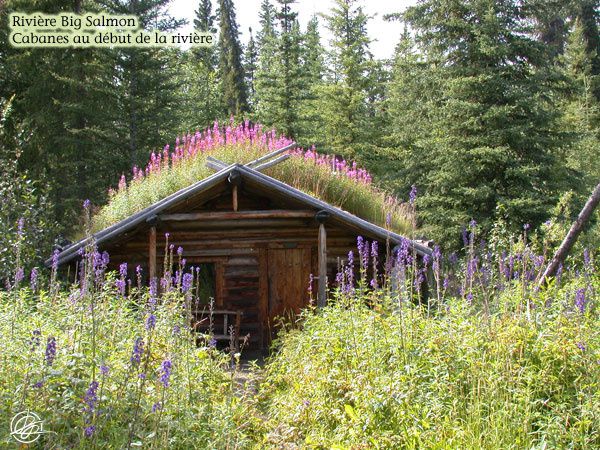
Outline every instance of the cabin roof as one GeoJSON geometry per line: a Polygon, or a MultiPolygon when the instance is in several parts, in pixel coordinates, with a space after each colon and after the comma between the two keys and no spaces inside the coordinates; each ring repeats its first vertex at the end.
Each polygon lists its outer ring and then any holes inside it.
{"type": "MultiPolygon", "coordinates": [[[[367,221],[307,194],[287,184],[266,175],[245,165],[234,163],[220,170],[214,174],[172,194],[144,209],[110,226],[63,249],[58,255],[58,265],[64,264],[78,257],[81,249],[93,242],[98,245],[107,243],[117,238],[143,224],[153,222],[159,214],[171,208],[178,206],[190,198],[210,189],[227,180],[231,172],[237,172],[243,180],[259,186],[266,191],[280,194],[314,209],[327,211],[332,219],[341,224],[356,230],[357,234],[362,234],[383,240],[388,240],[393,244],[399,244],[405,237],[367,221]]],[[[431,249],[426,246],[415,241],[410,241],[416,251],[420,255],[431,254],[431,249]]],[[[52,263],[52,257],[44,262],[49,267],[52,263]]]]}

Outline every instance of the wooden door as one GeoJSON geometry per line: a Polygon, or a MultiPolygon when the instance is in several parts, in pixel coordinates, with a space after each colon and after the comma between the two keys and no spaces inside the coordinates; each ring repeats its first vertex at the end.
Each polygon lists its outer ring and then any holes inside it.
{"type": "Polygon", "coordinates": [[[309,279],[311,271],[311,248],[296,248],[292,249],[268,249],[268,325],[272,336],[276,330],[278,321],[281,317],[285,320],[293,319],[310,300],[308,292],[309,279]]]}

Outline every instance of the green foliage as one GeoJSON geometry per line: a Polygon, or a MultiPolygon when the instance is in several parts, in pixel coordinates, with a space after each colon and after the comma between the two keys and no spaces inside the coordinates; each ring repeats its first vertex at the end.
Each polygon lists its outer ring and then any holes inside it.
{"type": "Polygon", "coordinates": [[[247,90],[244,80],[244,71],[242,65],[242,53],[235,15],[235,9],[232,0],[219,0],[219,5],[218,12],[220,32],[219,39],[219,74],[222,92],[222,99],[227,113],[233,116],[241,114],[246,111],[248,107],[247,100],[247,90]]]}
{"type": "Polygon", "coordinates": [[[172,253],[164,267],[177,267],[177,273],[166,272],[160,282],[161,292],[141,286],[139,273],[128,281],[128,267],[121,265],[119,274],[105,271],[108,258],[88,247],[81,263],[78,283],[60,286],[56,273],[30,286],[0,293],[0,340],[3,344],[0,369],[0,444],[7,446],[15,444],[8,427],[13,416],[21,411],[34,411],[45,422],[39,445],[46,447],[86,448],[307,448],[595,448],[600,447],[600,324],[598,259],[594,250],[567,262],[560,275],[538,290],[535,284],[543,268],[536,253],[537,231],[530,245],[526,234],[486,246],[476,241],[476,224],[471,224],[466,237],[465,259],[444,258],[436,248],[424,268],[419,266],[409,246],[401,245],[394,268],[378,274],[378,252],[366,241],[358,239],[357,268],[345,261],[338,286],[332,286],[329,305],[321,309],[306,308],[298,320],[283,326],[264,366],[241,369],[239,355],[217,351],[207,335],[197,335],[190,326],[203,274],[185,267],[181,255],[175,263],[172,253]],[[424,274],[429,274],[429,296],[421,291],[424,274]]]}
{"type": "Polygon", "coordinates": [[[288,0],[278,0],[279,8],[275,9],[269,4],[263,4],[263,27],[260,33],[260,54],[256,76],[256,110],[258,119],[267,126],[272,127],[295,140],[301,135],[306,126],[303,122],[301,109],[305,104],[308,87],[308,74],[303,66],[302,55],[303,38],[297,18],[297,13],[292,10],[292,5],[296,2],[288,0]],[[279,27],[275,27],[275,22],[279,22],[279,27]]]}
{"type": "MultiPolygon", "coordinates": [[[[420,101],[409,109],[403,116],[415,113],[415,119],[410,119],[406,130],[401,117],[394,117],[393,126],[406,149],[403,154],[409,159],[419,155],[419,168],[410,181],[422,189],[421,217],[433,238],[447,245],[454,245],[461,226],[473,217],[488,231],[498,206],[502,205],[514,229],[526,223],[539,224],[545,219],[547,212],[557,199],[558,192],[572,185],[572,178],[560,162],[559,149],[567,143],[567,138],[558,128],[558,112],[555,101],[562,85],[562,79],[556,68],[548,64],[546,48],[532,36],[529,23],[517,1],[500,3],[487,0],[473,2],[437,2],[423,1],[405,11],[404,20],[415,32],[415,43],[422,59],[414,57],[401,46],[398,57],[400,66],[413,65],[411,73],[422,74],[423,80],[413,81],[397,70],[398,81],[411,90],[415,85],[435,89],[413,93],[420,101]],[[410,136],[412,130],[425,133],[410,136]]],[[[402,93],[402,86],[392,87],[398,110],[407,102],[398,98],[402,93]]],[[[416,162],[406,163],[413,168],[416,162]]]]}
{"type": "Polygon", "coordinates": [[[430,297],[425,303],[415,290],[420,270],[402,255],[392,279],[376,278],[380,289],[367,290],[370,269],[361,262],[358,287],[344,286],[334,292],[335,300],[323,310],[305,311],[301,319],[280,335],[276,350],[266,365],[263,382],[259,389],[261,414],[268,418],[262,426],[264,447],[283,448],[294,445],[321,448],[543,448],[595,448],[600,445],[600,364],[600,312],[597,295],[600,279],[592,255],[569,262],[561,276],[539,291],[534,284],[543,266],[523,237],[514,241],[505,252],[496,246],[479,248],[472,226],[466,247],[467,258],[457,264],[433,253],[430,297]]]}
{"type": "MultiPolygon", "coordinates": [[[[269,433],[265,441],[273,447],[284,447],[292,443],[327,448],[369,447],[380,448],[535,448],[539,446],[589,448],[599,445],[598,427],[600,423],[599,396],[600,370],[596,361],[600,347],[597,316],[582,318],[544,312],[529,321],[516,311],[507,311],[488,318],[472,312],[461,302],[450,302],[445,313],[436,318],[430,317],[422,310],[408,306],[401,310],[374,311],[357,302],[346,307],[339,305],[329,307],[320,314],[305,314],[302,331],[290,331],[281,338],[281,347],[266,367],[265,381],[262,387],[269,433]],[[585,351],[577,347],[585,341],[585,351]]],[[[505,300],[510,304],[510,296],[519,296],[513,291],[505,300]]]]}
{"type": "Polygon", "coordinates": [[[369,82],[370,61],[369,40],[366,29],[368,18],[357,0],[336,0],[335,5],[325,17],[326,25],[333,35],[328,77],[330,81],[321,88],[322,100],[321,104],[323,125],[328,146],[336,153],[352,158],[358,158],[357,145],[367,143],[370,137],[371,125],[368,120],[367,101],[369,82]]]}
{"type": "Polygon", "coordinates": [[[87,293],[75,288],[57,293],[25,289],[17,293],[0,293],[0,336],[3,343],[0,391],[0,446],[14,445],[8,429],[12,417],[19,412],[27,410],[36,412],[44,421],[44,429],[52,432],[41,435],[38,445],[45,447],[76,448],[125,448],[129,446],[179,449],[242,447],[247,446],[250,418],[246,410],[250,404],[236,389],[235,372],[228,371],[230,357],[205,344],[199,347],[185,325],[182,310],[185,300],[183,295],[174,293],[163,297],[152,313],[156,318],[156,326],[149,330],[146,325],[151,298],[146,290],[135,290],[126,300],[115,288],[115,278],[111,274],[104,282],[104,288],[88,287],[87,293]],[[98,383],[93,411],[87,412],[86,396],[93,381],[98,383]],[[131,361],[134,343],[140,337],[144,343],[139,364],[131,361]],[[172,363],[168,386],[161,381],[164,371],[160,368],[166,359],[172,363]],[[53,337],[56,343],[56,356],[49,365],[47,343],[53,337]],[[87,427],[94,427],[94,433],[88,437],[84,433],[87,427]]]}

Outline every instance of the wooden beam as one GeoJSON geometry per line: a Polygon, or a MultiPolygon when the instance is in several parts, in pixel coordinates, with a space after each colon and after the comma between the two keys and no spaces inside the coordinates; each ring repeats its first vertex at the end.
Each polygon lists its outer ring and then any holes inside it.
{"type": "Polygon", "coordinates": [[[284,154],[273,160],[267,162],[255,167],[254,170],[259,171],[261,171],[278,164],[286,160],[292,156],[289,154],[284,154]]]}
{"type": "Polygon", "coordinates": [[[234,212],[238,212],[238,187],[237,185],[233,185],[232,188],[232,200],[233,210],[234,212]]]}
{"type": "Polygon", "coordinates": [[[326,306],[327,300],[327,244],[326,239],[327,241],[326,231],[324,223],[319,224],[318,249],[318,296],[317,303],[318,307],[322,307],[326,306]]]}
{"type": "Polygon", "coordinates": [[[268,295],[269,295],[268,274],[268,250],[265,248],[260,248],[258,257],[259,261],[259,307],[260,337],[259,335],[261,350],[265,346],[268,330],[268,304],[269,300],[268,295]]]}
{"type": "Polygon", "coordinates": [[[207,161],[209,161],[215,164],[215,165],[219,165],[223,168],[227,167],[228,165],[227,163],[211,156],[207,156],[207,161]]]}
{"type": "Polygon", "coordinates": [[[152,226],[149,231],[148,257],[149,257],[148,265],[149,269],[149,280],[156,278],[156,237],[157,235],[155,226],[152,226]]]}
{"type": "Polygon", "coordinates": [[[260,211],[237,211],[209,212],[187,213],[164,214],[159,216],[161,221],[194,221],[217,220],[229,220],[252,219],[282,219],[313,218],[315,214],[314,211],[306,210],[264,210],[260,211]]]}
{"type": "Polygon", "coordinates": [[[279,149],[252,161],[244,165],[250,168],[253,168],[258,165],[269,160],[274,157],[296,146],[296,143],[292,143],[280,149],[279,149]]]}
{"type": "Polygon", "coordinates": [[[223,170],[225,167],[221,165],[211,161],[207,160],[206,162],[206,166],[209,168],[214,170],[218,172],[219,171],[223,170]]]}

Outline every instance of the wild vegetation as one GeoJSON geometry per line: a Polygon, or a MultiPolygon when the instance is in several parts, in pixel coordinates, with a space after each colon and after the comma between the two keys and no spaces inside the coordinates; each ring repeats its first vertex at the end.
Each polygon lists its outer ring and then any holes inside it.
{"type": "Polygon", "coordinates": [[[580,247],[548,284],[537,285],[546,260],[552,223],[535,233],[527,227],[521,237],[483,242],[477,237],[477,224],[471,223],[465,234],[464,257],[442,255],[438,248],[419,265],[407,240],[400,246],[382,274],[377,261],[389,251],[358,237],[357,252],[351,252],[331,288],[332,299],[325,309],[308,308],[299,319],[282,329],[264,366],[246,369],[240,378],[239,352],[217,349],[211,334],[201,335],[191,331],[191,310],[200,292],[196,268],[185,266],[185,250],[167,245],[165,267],[176,267],[149,286],[140,286],[140,268],[131,280],[125,263],[117,273],[106,273],[109,256],[88,247],[74,282],[68,283],[53,270],[48,279],[34,269],[27,278],[21,266],[14,270],[8,290],[0,294],[0,337],[4,346],[0,368],[0,440],[8,446],[13,441],[8,428],[12,416],[23,410],[35,411],[45,422],[41,445],[77,448],[278,448],[314,446],[320,448],[443,448],[516,448],[553,447],[594,448],[600,445],[600,318],[598,304],[599,283],[597,253],[580,247]]]}

